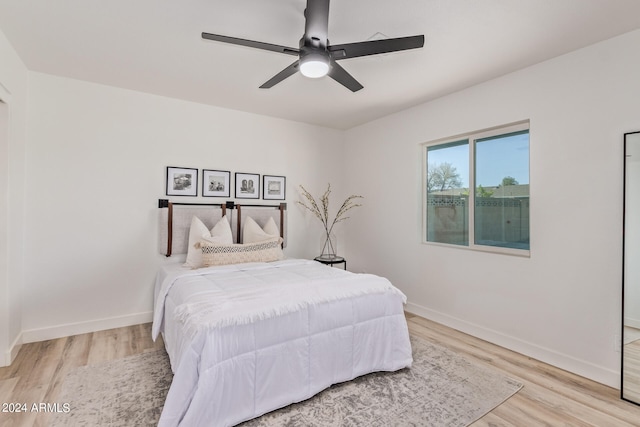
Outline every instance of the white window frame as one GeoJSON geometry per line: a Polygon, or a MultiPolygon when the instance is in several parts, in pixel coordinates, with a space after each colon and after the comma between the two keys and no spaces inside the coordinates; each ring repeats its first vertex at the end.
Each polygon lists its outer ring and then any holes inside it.
{"type": "MultiPolygon", "coordinates": [[[[530,122],[528,120],[495,127],[423,143],[421,151],[422,155],[422,210],[422,223],[421,240],[423,244],[453,248],[526,257],[530,257],[531,249],[531,241],[528,249],[517,249],[475,244],[475,145],[477,140],[516,132],[529,131],[530,137],[530,122]],[[428,171],[427,148],[463,140],[468,140],[469,150],[469,170],[468,233],[468,245],[461,245],[429,241],[427,239],[427,217],[428,213],[427,204],[427,190],[426,186],[428,171]]],[[[529,179],[529,193],[531,196],[531,185],[529,179]]],[[[529,151],[529,170],[531,160],[529,151]]],[[[531,223],[528,230],[531,235],[531,223]]]]}

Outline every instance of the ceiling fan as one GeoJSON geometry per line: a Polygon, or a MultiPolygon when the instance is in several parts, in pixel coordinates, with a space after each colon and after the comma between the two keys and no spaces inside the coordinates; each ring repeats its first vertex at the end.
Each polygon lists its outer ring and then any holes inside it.
{"type": "Polygon", "coordinates": [[[337,61],[347,59],[424,47],[424,35],[369,41],[336,45],[330,45],[328,41],[328,26],[329,0],[308,0],[304,14],[306,19],[305,26],[305,32],[299,43],[299,48],[293,48],[284,46],[203,32],[201,38],[282,53],[299,57],[296,61],[263,84],[259,88],[270,88],[298,71],[307,77],[318,78],[327,75],[353,92],[360,90],[364,87],[344,69],[337,61]]]}

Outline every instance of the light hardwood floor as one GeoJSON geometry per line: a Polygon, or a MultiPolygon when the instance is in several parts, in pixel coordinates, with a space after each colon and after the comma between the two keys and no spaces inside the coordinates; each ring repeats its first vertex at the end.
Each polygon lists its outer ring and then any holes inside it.
{"type": "Polygon", "coordinates": [[[64,403],[57,400],[63,380],[68,372],[75,367],[96,364],[145,352],[164,348],[162,341],[153,342],[151,338],[151,324],[145,324],[68,337],[36,343],[24,344],[11,366],[0,368],[0,403],[27,403],[28,413],[0,413],[0,427],[26,427],[33,426],[46,427],[50,416],[46,413],[29,412],[33,403],[64,403]]]}
{"type": "Polygon", "coordinates": [[[624,353],[623,358],[624,373],[623,377],[624,387],[624,395],[626,399],[640,402],[640,339],[624,344],[623,349],[624,353]]]}
{"type": "MultiPolygon", "coordinates": [[[[491,426],[515,426],[519,427],[542,426],[640,426],[640,406],[620,400],[618,390],[613,389],[478,339],[417,316],[408,314],[407,318],[411,333],[457,352],[470,359],[498,370],[523,383],[524,387],[515,395],[473,424],[474,427],[491,426]]],[[[162,342],[152,342],[150,338],[150,324],[141,325],[35,343],[24,345],[11,367],[0,368],[0,402],[36,402],[55,403],[60,391],[61,384],[67,372],[75,367],[107,361],[162,348],[162,342]]],[[[14,414],[0,413],[0,427],[47,426],[47,414],[14,414]]]]}

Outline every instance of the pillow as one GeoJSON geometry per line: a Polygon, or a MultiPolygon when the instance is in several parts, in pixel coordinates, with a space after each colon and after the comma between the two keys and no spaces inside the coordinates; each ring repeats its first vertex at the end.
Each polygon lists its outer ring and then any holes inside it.
{"type": "Polygon", "coordinates": [[[284,257],[281,247],[282,240],[279,236],[264,241],[247,244],[213,244],[204,240],[200,242],[203,263],[204,267],[253,262],[269,262],[283,259],[284,257]]]}
{"type": "Polygon", "coordinates": [[[269,217],[268,221],[267,222],[263,228],[263,231],[267,234],[274,236],[280,236],[280,232],[279,229],[274,220],[273,217],[269,217]]]}
{"type": "Polygon", "coordinates": [[[233,239],[231,229],[226,216],[222,217],[211,230],[208,230],[202,221],[197,217],[193,215],[189,233],[188,246],[188,251],[186,261],[184,265],[194,269],[203,267],[202,252],[198,244],[203,239],[211,243],[220,244],[233,244],[233,239]]]}
{"type": "Polygon", "coordinates": [[[206,234],[202,236],[202,239],[213,243],[224,244],[233,244],[233,238],[231,228],[225,214],[210,231],[208,235],[206,234]]]}
{"type": "Polygon", "coordinates": [[[246,244],[259,242],[280,236],[279,230],[272,217],[269,218],[263,229],[251,217],[247,217],[243,227],[243,232],[242,243],[246,244]]]}

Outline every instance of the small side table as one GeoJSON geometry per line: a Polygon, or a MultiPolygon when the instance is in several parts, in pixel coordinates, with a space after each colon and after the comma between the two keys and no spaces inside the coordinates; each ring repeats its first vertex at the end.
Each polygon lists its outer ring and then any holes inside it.
{"type": "Polygon", "coordinates": [[[340,256],[334,255],[322,255],[315,258],[313,259],[323,264],[332,266],[335,264],[344,264],[344,270],[346,270],[346,262],[345,258],[340,256]]]}

